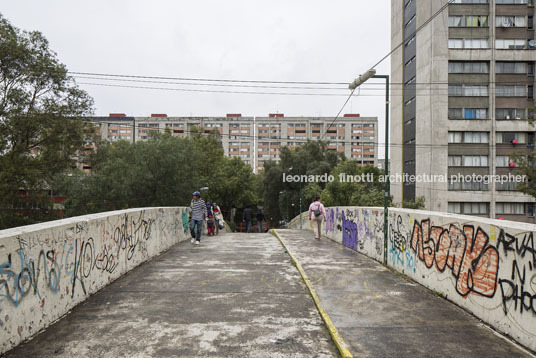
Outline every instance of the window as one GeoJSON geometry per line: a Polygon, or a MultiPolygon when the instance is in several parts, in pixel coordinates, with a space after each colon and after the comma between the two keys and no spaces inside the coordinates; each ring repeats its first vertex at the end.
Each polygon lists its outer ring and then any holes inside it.
{"type": "Polygon", "coordinates": [[[455,3],[462,4],[460,3],[467,4],[487,4],[488,2],[488,0],[454,0],[453,3],[455,3]]]}
{"type": "Polygon", "coordinates": [[[462,184],[462,190],[467,191],[484,191],[489,190],[488,185],[489,184],[486,184],[482,181],[464,181],[462,184]]]}
{"type": "Polygon", "coordinates": [[[451,213],[471,215],[485,215],[489,213],[489,203],[485,203],[457,202],[448,202],[448,212],[451,213]]]}
{"type": "Polygon", "coordinates": [[[463,63],[459,62],[449,62],[448,65],[448,73],[463,73],[463,63]]]}
{"type": "Polygon", "coordinates": [[[462,25],[463,20],[463,16],[449,16],[449,20],[448,25],[450,27],[460,27],[465,25],[462,25]]]}
{"type": "Polygon", "coordinates": [[[504,28],[513,27],[526,27],[527,25],[525,16],[496,16],[496,27],[506,27],[504,28]]]}
{"type": "Polygon", "coordinates": [[[463,89],[462,85],[449,85],[448,88],[448,96],[462,96],[463,90],[463,89]]]}
{"type": "Polygon", "coordinates": [[[449,108],[448,111],[448,119],[463,119],[463,109],[461,108],[449,108]]]}
{"type": "Polygon", "coordinates": [[[488,85],[448,85],[448,96],[460,96],[479,97],[483,97],[488,96],[488,85]]]}
{"type": "Polygon", "coordinates": [[[416,81],[416,76],[413,77],[408,81],[405,83],[405,86],[414,85],[416,81]]]}
{"type": "Polygon", "coordinates": [[[448,166],[451,167],[488,167],[488,156],[458,156],[448,156],[448,166]]]}
{"type": "Polygon", "coordinates": [[[448,205],[448,212],[451,213],[461,214],[461,203],[457,203],[449,202],[448,205]]]}
{"type": "Polygon", "coordinates": [[[464,48],[469,49],[484,49],[488,48],[488,39],[486,38],[473,38],[469,39],[464,39],[464,48]]]}
{"type": "Polygon", "coordinates": [[[489,66],[487,62],[449,62],[448,66],[448,72],[451,73],[489,73],[489,66]]]}
{"type": "Polygon", "coordinates": [[[487,113],[487,109],[466,108],[464,111],[464,118],[467,119],[477,119],[481,120],[486,119],[488,118],[487,113]]]}
{"type": "Polygon", "coordinates": [[[478,155],[474,156],[463,156],[463,166],[466,167],[487,167],[488,165],[488,156],[481,156],[478,155]]]}
{"type": "Polygon", "coordinates": [[[495,48],[498,49],[524,49],[526,45],[526,40],[524,39],[496,39],[495,44],[495,48]]]}
{"type": "Polygon", "coordinates": [[[527,94],[527,90],[526,86],[514,85],[499,85],[497,86],[496,87],[496,96],[499,97],[525,97],[527,94]]]}
{"type": "Polygon", "coordinates": [[[448,48],[451,49],[462,49],[463,47],[463,39],[449,39],[448,42],[448,48]]]}
{"type": "Polygon", "coordinates": [[[488,86],[486,85],[465,85],[464,88],[464,96],[488,96],[488,86]]]}
{"type": "Polygon", "coordinates": [[[464,63],[464,73],[489,73],[489,67],[487,62],[468,62],[464,63]]]}
{"type": "Polygon", "coordinates": [[[405,106],[409,106],[410,105],[416,101],[416,99],[414,96],[413,98],[405,102],[405,106]]]}
{"type": "Polygon", "coordinates": [[[526,133],[522,132],[497,132],[496,135],[496,144],[507,144],[514,143],[514,141],[517,141],[516,145],[517,144],[526,144],[527,142],[527,137],[526,133]]]}
{"type": "Polygon", "coordinates": [[[500,155],[496,156],[496,167],[509,167],[510,161],[511,163],[509,156],[505,156],[500,155]]]}
{"type": "Polygon", "coordinates": [[[496,65],[496,73],[499,74],[505,73],[510,74],[523,74],[527,73],[527,64],[524,62],[497,62],[496,65]]]}
{"type": "Polygon", "coordinates": [[[411,25],[416,19],[416,15],[415,15],[404,25],[407,27],[411,25]]]}
{"type": "Polygon", "coordinates": [[[489,143],[489,136],[488,132],[463,132],[464,136],[463,141],[465,143],[489,143]]]}
{"type": "Polygon", "coordinates": [[[405,63],[405,67],[407,68],[408,67],[416,61],[416,56],[415,56],[413,57],[409,60],[409,61],[405,63]]]}
{"type": "Polygon", "coordinates": [[[528,2],[528,0],[496,0],[496,4],[527,4],[528,2]]]}
{"type": "Polygon", "coordinates": [[[448,48],[453,49],[460,49],[464,48],[469,49],[484,49],[489,47],[488,40],[487,38],[471,38],[467,39],[449,39],[448,46],[448,48]]]}
{"type": "Polygon", "coordinates": [[[498,181],[496,184],[496,190],[499,191],[517,191],[517,189],[518,183],[514,182],[507,181],[505,182],[498,181]]]}
{"type": "Polygon", "coordinates": [[[405,44],[406,49],[408,47],[415,42],[416,38],[415,34],[414,36],[409,39],[405,44]]]}
{"type": "Polygon", "coordinates": [[[465,16],[465,26],[468,27],[487,27],[488,25],[488,16],[465,16]]]}
{"type": "Polygon", "coordinates": [[[485,191],[489,190],[489,185],[484,183],[483,181],[463,181],[465,182],[457,181],[451,181],[449,180],[448,190],[451,191],[463,190],[466,191],[485,191]]]}
{"type": "Polygon", "coordinates": [[[526,120],[527,118],[526,114],[526,110],[523,108],[497,108],[496,111],[496,119],[499,120],[526,120]]]}
{"type": "Polygon", "coordinates": [[[448,132],[448,143],[462,143],[462,132],[448,132]]]}
{"type": "Polygon", "coordinates": [[[518,215],[525,214],[525,207],[524,203],[498,203],[500,202],[496,203],[496,214],[511,214],[518,215]]]}
{"type": "Polygon", "coordinates": [[[463,213],[466,214],[480,214],[480,215],[484,214],[488,214],[488,204],[486,203],[463,203],[463,213]]]}
{"type": "Polygon", "coordinates": [[[462,163],[462,156],[448,156],[448,166],[451,167],[460,167],[462,163]]]}
{"type": "Polygon", "coordinates": [[[448,143],[489,143],[489,136],[488,132],[448,132],[448,143]]]}

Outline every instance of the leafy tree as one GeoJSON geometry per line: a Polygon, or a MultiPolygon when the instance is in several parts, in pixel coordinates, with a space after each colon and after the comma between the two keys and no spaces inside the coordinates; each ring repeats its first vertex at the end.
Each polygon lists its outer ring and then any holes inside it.
{"type": "Polygon", "coordinates": [[[282,177],[283,172],[280,165],[273,161],[264,161],[264,172],[263,176],[264,186],[264,210],[266,215],[272,222],[272,224],[279,222],[282,217],[282,212],[285,213],[286,209],[281,211],[281,208],[285,208],[284,203],[280,203],[284,195],[284,197],[288,203],[289,190],[284,191],[284,187],[282,177]]]}
{"type": "Polygon", "coordinates": [[[424,209],[425,207],[425,197],[423,196],[419,196],[421,197],[417,197],[416,200],[412,201],[404,201],[402,202],[402,206],[403,208],[414,209],[424,209]]]}
{"type": "Polygon", "coordinates": [[[524,183],[518,184],[517,189],[521,192],[536,198],[536,167],[534,163],[536,163],[536,152],[525,153],[518,152],[511,154],[510,158],[516,163],[516,174],[526,176],[526,179],[524,183]]]}
{"type": "Polygon", "coordinates": [[[331,174],[334,176],[334,181],[327,184],[325,189],[322,193],[322,198],[326,206],[384,206],[384,191],[385,183],[380,181],[382,174],[381,170],[372,166],[361,166],[355,161],[344,161],[335,168],[331,174]],[[346,180],[350,177],[357,180],[346,180]],[[341,182],[341,174],[343,179],[341,182]]]}
{"type": "MultiPolygon", "coordinates": [[[[74,165],[75,154],[83,153],[84,146],[93,133],[84,118],[92,113],[93,102],[86,92],[78,88],[67,74],[67,68],[57,60],[56,54],[49,48],[48,42],[42,33],[22,31],[12,25],[0,14],[0,193],[1,216],[13,217],[14,213],[10,207],[20,201],[17,191],[21,189],[28,193],[38,195],[48,188],[48,182],[54,174],[65,170],[74,165]]],[[[9,218],[4,218],[0,221],[4,227],[9,224],[9,218]]]]}
{"type": "Polygon", "coordinates": [[[203,198],[212,202],[217,201],[224,213],[228,213],[233,206],[240,207],[258,200],[254,188],[254,178],[251,167],[238,158],[225,158],[220,141],[211,136],[198,135],[191,138],[181,138],[173,137],[169,134],[159,134],[146,141],[131,143],[121,141],[100,146],[92,158],[91,164],[94,171],[90,175],[77,171],[68,176],[60,175],[55,182],[58,189],[65,193],[68,198],[65,204],[69,215],[79,215],[96,212],[137,207],[172,206],[185,206],[189,205],[193,191],[205,186],[209,187],[208,192],[203,193],[203,198]]]}

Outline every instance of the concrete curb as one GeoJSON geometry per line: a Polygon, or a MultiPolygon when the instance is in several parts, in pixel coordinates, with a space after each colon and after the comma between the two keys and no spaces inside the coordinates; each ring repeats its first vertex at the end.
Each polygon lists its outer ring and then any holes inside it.
{"type": "Polygon", "coordinates": [[[271,233],[278,239],[289,255],[293,263],[298,270],[308,289],[322,318],[326,325],[330,334],[340,353],[342,357],[349,358],[353,357],[346,344],[340,335],[337,329],[332,322],[329,316],[322,305],[309,279],[298,260],[294,256],[288,248],[275,229],[271,229],[271,233]]]}

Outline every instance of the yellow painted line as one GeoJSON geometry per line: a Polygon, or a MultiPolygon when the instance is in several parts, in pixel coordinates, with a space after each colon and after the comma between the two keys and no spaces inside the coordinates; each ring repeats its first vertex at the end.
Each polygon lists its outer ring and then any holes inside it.
{"type": "Polygon", "coordinates": [[[277,237],[280,242],[285,249],[288,253],[293,263],[298,270],[308,289],[322,318],[326,325],[330,334],[338,349],[342,357],[349,358],[353,357],[348,348],[346,344],[340,335],[336,327],[335,327],[326,311],[322,305],[314,289],[310,280],[306,274],[298,260],[294,256],[281,238],[278,234],[275,229],[272,229],[272,234],[277,237]]]}

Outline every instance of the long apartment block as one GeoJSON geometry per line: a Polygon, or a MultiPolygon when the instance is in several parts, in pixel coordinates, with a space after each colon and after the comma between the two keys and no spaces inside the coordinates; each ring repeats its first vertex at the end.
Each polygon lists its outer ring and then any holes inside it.
{"type": "MultiPolygon", "coordinates": [[[[528,120],[534,118],[534,96],[536,49],[534,29],[534,5],[532,0],[456,0],[418,32],[416,31],[446,4],[448,0],[393,0],[391,4],[392,24],[391,35],[392,49],[397,48],[391,58],[393,90],[391,136],[391,173],[443,175],[501,175],[516,174],[516,164],[511,161],[512,153],[517,152],[526,155],[534,150],[535,128],[528,120]]],[[[391,188],[395,201],[411,200],[424,195],[427,210],[449,212],[534,223],[534,198],[520,193],[515,182],[489,183],[466,181],[462,183],[450,181],[446,182],[396,183],[391,188]]]]}
{"type": "Polygon", "coordinates": [[[287,117],[279,113],[263,117],[246,117],[239,114],[228,114],[223,117],[169,117],[165,114],[153,114],[149,117],[131,117],[121,113],[113,113],[106,117],[93,117],[93,121],[99,129],[102,138],[111,142],[121,140],[132,142],[149,139],[151,133],[168,131],[174,136],[189,137],[196,128],[208,133],[219,132],[225,155],[229,157],[239,157],[257,173],[263,170],[264,162],[270,160],[278,162],[280,158],[280,150],[282,146],[296,147],[310,140],[323,140],[328,142],[328,149],[344,153],[347,158],[356,160],[359,165],[378,165],[378,125],[377,117],[362,117],[358,114],[346,114],[334,122],[334,117],[287,117]]]}

